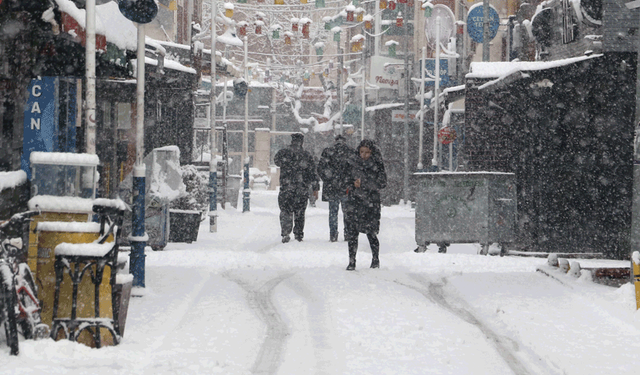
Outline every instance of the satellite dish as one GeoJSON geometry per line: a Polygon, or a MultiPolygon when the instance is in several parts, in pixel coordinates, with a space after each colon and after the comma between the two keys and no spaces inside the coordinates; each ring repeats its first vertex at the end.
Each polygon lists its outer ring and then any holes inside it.
{"type": "Polygon", "coordinates": [[[150,22],[154,19],[158,12],[158,7],[154,0],[119,0],[119,9],[123,16],[133,22],[140,24],[145,24],[150,22]]]}
{"type": "Polygon", "coordinates": [[[437,17],[440,17],[440,32],[439,39],[440,43],[446,45],[451,37],[453,37],[455,32],[455,16],[452,10],[448,6],[441,4],[437,4],[433,6],[431,17],[425,19],[425,33],[429,44],[435,47],[436,31],[436,23],[437,17]]]}

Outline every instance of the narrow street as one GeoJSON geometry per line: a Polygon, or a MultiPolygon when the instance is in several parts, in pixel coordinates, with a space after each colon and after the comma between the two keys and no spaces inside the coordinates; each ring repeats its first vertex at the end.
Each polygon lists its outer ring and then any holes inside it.
{"type": "MultiPolygon", "coordinates": [[[[164,251],[147,251],[146,288],[131,299],[122,345],[98,350],[67,342],[38,341],[21,343],[21,355],[16,359],[0,353],[0,365],[17,374],[39,369],[55,369],[59,373],[93,372],[97,374],[118,372],[132,374],[428,374],[579,374],[617,370],[631,371],[638,364],[636,339],[640,333],[635,324],[632,289],[606,287],[582,280],[568,279],[562,283],[535,270],[546,263],[546,259],[477,255],[479,244],[453,244],[447,254],[438,254],[434,247],[422,254],[414,253],[414,213],[408,206],[383,207],[381,230],[381,269],[368,269],[371,257],[366,237],[361,236],[356,271],[346,272],[347,246],[341,237],[337,243],[329,243],[326,202],[308,210],[304,242],[280,243],[277,202],[275,192],[253,192],[251,212],[244,214],[231,208],[220,212],[218,233],[209,233],[206,220],[201,225],[197,243],[170,243],[164,251]]],[[[584,260],[584,265],[605,264],[614,261],[584,260]]]]}

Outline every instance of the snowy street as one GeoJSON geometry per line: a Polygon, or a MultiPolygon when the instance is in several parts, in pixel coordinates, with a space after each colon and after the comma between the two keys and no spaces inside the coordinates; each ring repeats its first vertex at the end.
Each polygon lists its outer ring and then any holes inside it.
{"type": "MultiPolygon", "coordinates": [[[[357,374],[569,374],[633,373],[640,364],[640,314],[636,312],[634,288],[630,283],[617,288],[592,283],[585,271],[579,280],[551,269],[551,277],[535,270],[546,265],[546,258],[478,256],[479,244],[452,244],[447,254],[439,254],[434,246],[421,254],[414,253],[414,213],[409,206],[383,207],[380,236],[380,269],[370,269],[371,253],[365,236],[361,234],[355,272],[344,271],[348,262],[347,243],[343,241],[341,212],[339,242],[329,243],[328,204],[319,200],[315,208],[308,207],[304,241],[281,244],[276,191],[252,191],[250,213],[228,207],[219,211],[218,233],[209,233],[208,219],[201,224],[197,243],[170,243],[164,251],[146,253],[146,288],[131,300],[123,340],[120,346],[95,349],[66,341],[21,341],[21,354],[13,358],[0,334],[0,373],[13,374],[357,374]]],[[[628,262],[604,260],[578,260],[582,267],[628,266],[628,262]]]]}

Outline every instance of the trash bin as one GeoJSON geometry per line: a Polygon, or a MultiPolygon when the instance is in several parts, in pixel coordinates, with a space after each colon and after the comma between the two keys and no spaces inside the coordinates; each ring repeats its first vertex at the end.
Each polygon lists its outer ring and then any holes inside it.
{"type": "MultiPolygon", "coordinates": [[[[243,177],[239,175],[227,175],[226,197],[225,202],[231,204],[235,208],[237,208],[238,201],[240,188],[243,180],[243,177]]],[[[218,188],[217,199],[219,203],[222,202],[222,196],[221,192],[222,186],[222,179],[218,179],[218,188]]]]}
{"type": "Polygon", "coordinates": [[[170,209],[169,212],[170,221],[169,236],[169,242],[184,242],[189,243],[197,241],[198,232],[201,220],[201,212],[194,210],[186,210],[170,209]]]}
{"type": "Polygon", "coordinates": [[[128,308],[132,288],[133,278],[133,274],[116,274],[116,282],[114,288],[114,303],[118,311],[118,322],[119,330],[118,334],[124,338],[124,334],[128,308]]]}
{"type": "Polygon", "coordinates": [[[515,175],[511,173],[489,172],[435,172],[433,173],[416,173],[417,187],[415,221],[415,238],[418,245],[416,252],[424,252],[430,243],[437,243],[440,252],[446,252],[446,247],[452,243],[478,243],[482,245],[481,253],[486,254],[491,243],[499,243],[503,245],[502,254],[506,251],[506,244],[513,242],[515,235],[516,213],[516,196],[515,175]]]}

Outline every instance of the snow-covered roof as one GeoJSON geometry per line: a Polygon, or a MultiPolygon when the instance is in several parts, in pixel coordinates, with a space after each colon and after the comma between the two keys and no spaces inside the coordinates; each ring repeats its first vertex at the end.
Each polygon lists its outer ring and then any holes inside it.
{"type": "Polygon", "coordinates": [[[0,190],[16,188],[14,187],[24,184],[27,180],[27,174],[22,170],[17,171],[5,172],[0,172],[0,190]]]}
{"type": "MultiPolygon", "coordinates": [[[[125,18],[120,11],[118,7],[118,2],[111,1],[104,4],[96,6],[96,34],[104,35],[107,41],[116,45],[118,48],[133,51],[137,51],[137,29],[133,22],[125,18]]],[[[60,10],[70,15],[82,28],[86,28],[86,11],[83,9],[78,9],[74,3],[70,0],[55,0],[60,10]]]]}
{"type": "Polygon", "coordinates": [[[31,164],[46,164],[67,165],[90,166],[96,166],[99,164],[99,160],[98,156],[94,154],[74,153],[50,152],[45,152],[35,151],[30,154],[30,160],[31,164]]]}

